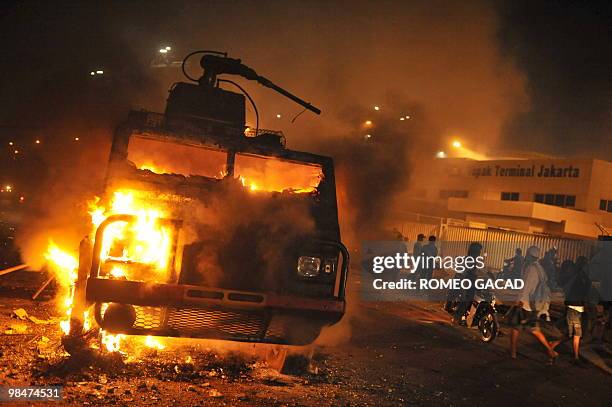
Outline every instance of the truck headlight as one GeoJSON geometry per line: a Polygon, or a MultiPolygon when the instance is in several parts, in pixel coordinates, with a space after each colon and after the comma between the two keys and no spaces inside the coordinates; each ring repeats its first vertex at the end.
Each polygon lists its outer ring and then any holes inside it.
{"type": "Polygon", "coordinates": [[[306,256],[301,256],[298,260],[297,270],[297,274],[304,277],[315,277],[319,275],[321,264],[321,259],[316,257],[306,256]]]}

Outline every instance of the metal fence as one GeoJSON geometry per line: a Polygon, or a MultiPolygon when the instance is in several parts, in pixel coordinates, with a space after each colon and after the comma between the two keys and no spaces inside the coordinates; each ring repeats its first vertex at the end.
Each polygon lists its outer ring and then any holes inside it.
{"type": "Polygon", "coordinates": [[[591,241],[549,236],[482,226],[475,227],[466,222],[452,219],[435,218],[427,216],[420,219],[412,219],[402,223],[395,228],[410,241],[414,241],[419,233],[429,236],[434,235],[438,239],[439,255],[444,256],[463,256],[467,254],[468,245],[472,242],[478,242],[483,244],[487,269],[502,269],[504,260],[514,256],[516,248],[521,248],[524,256],[528,247],[535,245],[539,247],[542,254],[554,246],[558,249],[557,258],[561,261],[568,259],[574,260],[579,256],[590,257],[597,241],[591,241]]]}

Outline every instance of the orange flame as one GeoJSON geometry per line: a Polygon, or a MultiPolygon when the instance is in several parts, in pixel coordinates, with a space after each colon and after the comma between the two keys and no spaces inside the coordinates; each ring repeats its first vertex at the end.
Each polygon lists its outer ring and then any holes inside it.
{"type": "MultiPolygon", "coordinates": [[[[165,215],[161,209],[136,201],[134,191],[122,190],[114,192],[109,211],[101,205],[98,197],[88,203],[94,234],[101,223],[109,216],[115,214],[135,215],[136,221],[130,224],[123,222],[112,223],[105,229],[100,257],[102,263],[111,262],[108,275],[112,278],[130,278],[130,264],[137,263],[153,266],[147,269],[156,273],[156,277],[163,279],[167,276],[173,235],[171,228],[163,225],[160,221],[165,215]]],[[[49,266],[64,292],[61,304],[66,316],[59,324],[65,335],[69,334],[75,284],[78,274],[78,262],[77,257],[60,248],[50,239],[47,251],[44,256],[47,260],[49,266]]],[[[113,335],[101,330],[101,341],[104,349],[109,352],[119,351],[125,335],[113,335]]],[[[164,349],[164,345],[156,339],[150,337],[145,344],[156,349],[164,349]]],[[[84,329],[88,330],[92,323],[89,311],[84,312],[84,329]]]]}

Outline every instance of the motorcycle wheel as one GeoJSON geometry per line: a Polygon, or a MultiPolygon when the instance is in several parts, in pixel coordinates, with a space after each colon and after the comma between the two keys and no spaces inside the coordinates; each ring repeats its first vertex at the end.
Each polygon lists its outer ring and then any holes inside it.
{"type": "Polygon", "coordinates": [[[495,316],[492,312],[488,312],[479,320],[478,327],[481,334],[481,340],[486,343],[492,342],[496,337],[498,333],[499,329],[499,325],[495,316]]]}

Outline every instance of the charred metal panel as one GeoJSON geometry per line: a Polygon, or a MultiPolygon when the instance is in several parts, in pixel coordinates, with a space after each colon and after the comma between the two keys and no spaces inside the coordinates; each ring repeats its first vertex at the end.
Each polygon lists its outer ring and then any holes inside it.
{"type": "Polygon", "coordinates": [[[232,127],[243,129],[245,122],[245,99],[243,95],[231,92],[215,87],[204,87],[194,84],[182,83],[178,83],[171,89],[167,104],[165,115],[170,120],[176,119],[187,120],[204,120],[220,122],[232,127]]]}

